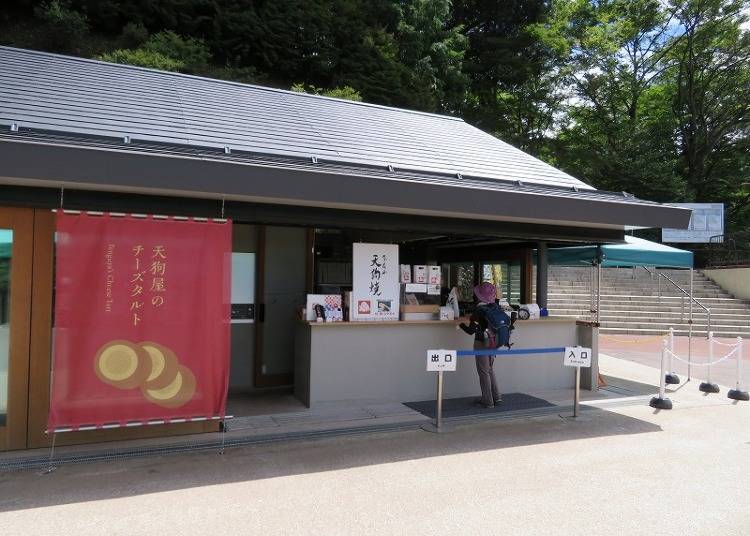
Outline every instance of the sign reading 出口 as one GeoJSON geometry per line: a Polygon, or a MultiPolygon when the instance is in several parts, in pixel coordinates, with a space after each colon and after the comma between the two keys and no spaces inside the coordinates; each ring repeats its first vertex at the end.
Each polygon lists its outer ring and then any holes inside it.
{"type": "Polygon", "coordinates": [[[435,372],[446,371],[455,371],[457,364],[457,350],[434,349],[436,350],[427,350],[427,366],[426,370],[435,372]]]}
{"type": "Polygon", "coordinates": [[[231,223],[102,215],[57,213],[55,335],[52,388],[48,429],[70,428],[162,420],[220,416],[224,414],[228,378],[231,248],[231,223]]]}

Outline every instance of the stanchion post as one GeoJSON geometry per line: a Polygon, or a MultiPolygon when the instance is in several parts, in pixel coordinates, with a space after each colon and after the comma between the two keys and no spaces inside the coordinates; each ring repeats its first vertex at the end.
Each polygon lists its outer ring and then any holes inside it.
{"type": "Polygon", "coordinates": [[[713,341],[713,332],[709,331],[708,334],[708,359],[706,377],[706,381],[701,383],[699,387],[699,391],[706,393],[717,393],[720,391],[719,386],[711,381],[711,364],[713,361],[713,350],[714,346],[713,341]]]}
{"type": "Polygon", "coordinates": [[[673,364],[673,354],[675,350],[674,345],[674,331],[673,327],[670,327],[668,336],[669,346],[668,367],[668,371],[665,377],[666,384],[679,384],[680,380],[678,376],[674,371],[673,364]]]}
{"type": "Polygon", "coordinates": [[[442,408],[443,386],[443,372],[441,369],[437,374],[437,382],[436,405],[436,421],[435,425],[438,430],[442,429],[441,428],[442,422],[442,408]]]}
{"type": "Polygon", "coordinates": [[[693,269],[690,267],[689,276],[689,290],[690,298],[689,303],[688,338],[688,381],[691,381],[692,358],[693,316],[693,304],[694,284],[693,269]]]}
{"type": "Polygon", "coordinates": [[[573,417],[578,417],[578,407],[581,402],[581,367],[576,367],[576,389],[574,394],[573,392],[573,417]]]}
{"type": "Polygon", "coordinates": [[[658,409],[672,409],[672,403],[670,399],[666,398],[665,369],[666,366],[667,348],[668,343],[666,339],[662,343],[662,349],[660,371],[660,378],[659,393],[658,397],[652,397],[649,404],[652,407],[658,409]]]}
{"type": "Polygon", "coordinates": [[[738,336],[737,339],[737,347],[735,352],[736,364],[736,384],[735,389],[730,390],[727,396],[731,399],[741,401],[750,401],[750,393],[742,390],[742,371],[743,349],[743,342],[742,338],[738,336]]]}

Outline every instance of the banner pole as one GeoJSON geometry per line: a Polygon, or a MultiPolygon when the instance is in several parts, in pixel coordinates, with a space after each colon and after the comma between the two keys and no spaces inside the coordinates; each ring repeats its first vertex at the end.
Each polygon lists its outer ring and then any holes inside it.
{"type": "Polygon", "coordinates": [[[58,467],[53,466],[53,462],[54,452],[56,440],[56,431],[52,430],[52,442],[50,452],[47,469],[41,472],[40,475],[44,475],[49,474],[55,471],[58,467]]]}
{"type": "Polygon", "coordinates": [[[575,369],[575,381],[574,402],[573,417],[578,417],[579,410],[580,396],[580,384],[581,372],[580,374],[581,366],[576,366],[575,369]]]}

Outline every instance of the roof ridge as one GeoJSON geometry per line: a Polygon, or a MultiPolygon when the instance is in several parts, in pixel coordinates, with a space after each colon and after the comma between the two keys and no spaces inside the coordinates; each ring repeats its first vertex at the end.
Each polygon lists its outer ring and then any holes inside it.
{"type": "Polygon", "coordinates": [[[93,59],[50,52],[0,45],[0,51],[7,50],[31,55],[52,57],[70,61],[111,66],[116,68],[141,71],[169,76],[180,77],[208,81],[220,84],[250,88],[258,90],[287,94],[302,98],[309,98],[326,100],[351,105],[356,105],[392,111],[433,117],[441,119],[465,123],[464,118],[440,114],[364,102],[356,101],[277,88],[209,77],[156,69],[126,64],[122,64],[93,59]]]}

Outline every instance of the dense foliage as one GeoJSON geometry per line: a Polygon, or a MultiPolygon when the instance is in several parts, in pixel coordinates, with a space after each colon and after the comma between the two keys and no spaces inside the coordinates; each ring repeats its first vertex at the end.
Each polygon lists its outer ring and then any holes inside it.
{"type": "Polygon", "coordinates": [[[750,223],[750,37],[747,15],[750,5],[746,0],[403,0],[16,0],[0,7],[0,43],[311,92],[343,98],[456,115],[598,187],[662,201],[726,202],[730,230],[746,229],[750,223]]]}

